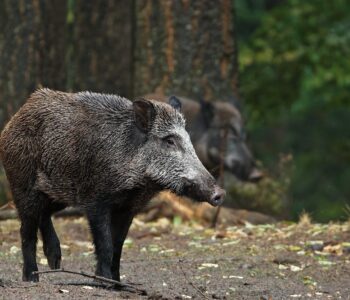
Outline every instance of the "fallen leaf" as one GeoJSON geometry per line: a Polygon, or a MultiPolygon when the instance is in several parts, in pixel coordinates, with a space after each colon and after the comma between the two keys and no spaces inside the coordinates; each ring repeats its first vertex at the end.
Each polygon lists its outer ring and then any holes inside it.
{"type": "Polygon", "coordinates": [[[302,270],[302,268],[294,265],[290,265],[290,270],[293,272],[298,272],[302,270]]]}
{"type": "Polygon", "coordinates": [[[218,268],[219,266],[218,264],[208,263],[202,263],[200,267],[198,267],[199,270],[207,268],[218,268]]]}
{"type": "Polygon", "coordinates": [[[237,240],[229,241],[231,242],[226,242],[222,243],[222,246],[228,246],[237,244],[241,241],[238,239],[237,240]]]}
{"type": "Polygon", "coordinates": [[[304,285],[309,286],[317,286],[317,282],[311,277],[309,276],[305,276],[303,279],[303,281],[304,285]]]}
{"type": "Polygon", "coordinates": [[[92,290],[93,288],[94,287],[88,286],[82,286],[83,289],[92,290]]]}
{"type": "Polygon", "coordinates": [[[330,266],[335,264],[335,262],[333,262],[326,260],[319,260],[318,263],[323,266],[330,266]]]}
{"type": "Polygon", "coordinates": [[[173,249],[165,249],[167,250],[163,250],[158,253],[162,254],[165,254],[175,252],[175,250],[173,249]]]}
{"type": "Polygon", "coordinates": [[[123,248],[131,248],[133,245],[133,240],[129,238],[125,239],[123,246],[123,248]]]}
{"type": "Polygon", "coordinates": [[[174,226],[178,226],[182,224],[182,217],[178,215],[176,215],[173,219],[173,224],[174,226]]]}
{"type": "Polygon", "coordinates": [[[301,250],[303,249],[299,246],[292,245],[287,248],[291,251],[292,251],[296,252],[301,250]]]}
{"type": "Polygon", "coordinates": [[[324,247],[323,251],[329,253],[334,254],[338,256],[341,256],[343,253],[343,248],[341,244],[336,244],[338,245],[328,245],[325,247],[324,247]]]}
{"type": "Polygon", "coordinates": [[[10,253],[14,255],[18,253],[20,250],[18,247],[14,246],[13,245],[10,249],[10,253]]]}
{"type": "Polygon", "coordinates": [[[282,264],[279,264],[278,268],[281,270],[285,270],[289,268],[288,267],[282,264]]]}

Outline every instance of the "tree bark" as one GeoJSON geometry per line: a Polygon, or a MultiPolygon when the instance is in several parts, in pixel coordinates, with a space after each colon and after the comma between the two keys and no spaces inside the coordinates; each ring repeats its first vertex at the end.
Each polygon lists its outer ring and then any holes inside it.
{"type": "Polygon", "coordinates": [[[113,0],[95,1],[78,0],[73,8],[73,14],[69,20],[71,30],[70,41],[70,49],[68,53],[68,57],[70,67],[68,77],[68,89],[79,91],[82,90],[90,90],[108,93],[115,93],[124,96],[129,96],[131,93],[131,84],[132,36],[131,37],[132,1],[127,0],[117,1],[113,0]]]}
{"type": "Polygon", "coordinates": [[[64,88],[65,84],[65,50],[65,22],[66,10],[64,1],[56,0],[45,1],[41,0],[22,0],[18,1],[4,0],[0,2],[0,47],[0,126],[3,127],[4,123],[14,114],[29,94],[39,87],[44,86],[59,89],[64,88]]]}
{"type": "Polygon", "coordinates": [[[180,1],[170,0],[156,1],[148,0],[134,2],[136,14],[135,21],[134,76],[134,94],[139,95],[157,92],[168,94],[175,94],[182,95],[196,99],[203,98],[208,101],[219,100],[229,100],[234,97],[238,97],[237,71],[237,57],[234,30],[234,11],[233,0],[222,0],[218,1],[204,0],[184,0],[180,1]]]}
{"type": "Polygon", "coordinates": [[[60,90],[72,90],[76,91],[87,90],[120,94],[129,97],[132,93],[131,68],[132,50],[131,46],[132,38],[131,27],[132,21],[132,1],[125,0],[121,1],[108,0],[100,1],[70,0],[23,0],[17,1],[5,0],[0,2],[0,126],[3,127],[7,120],[15,113],[31,92],[40,87],[47,87],[60,90]]]}

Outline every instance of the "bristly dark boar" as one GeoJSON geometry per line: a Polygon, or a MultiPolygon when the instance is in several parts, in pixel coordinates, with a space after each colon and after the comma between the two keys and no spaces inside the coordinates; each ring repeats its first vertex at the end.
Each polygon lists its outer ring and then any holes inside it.
{"type": "Polygon", "coordinates": [[[8,123],[2,133],[0,140],[0,153],[21,221],[22,250],[24,263],[23,270],[23,281],[38,281],[38,275],[32,272],[37,270],[36,255],[37,229],[41,231],[45,256],[46,254],[50,268],[60,268],[61,260],[61,253],[59,241],[51,221],[51,214],[67,206],[79,206],[85,211],[91,229],[97,260],[96,274],[105,277],[120,280],[119,272],[120,258],[123,244],[133,217],[159,191],[168,189],[179,195],[184,195],[198,201],[206,201],[215,206],[222,204],[224,192],[198,159],[185,128],[185,120],[179,109],[182,105],[177,99],[168,104],[142,99],[133,102],[118,96],[86,92],[76,93],[66,93],[43,89],[34,93],[8,123]]]}

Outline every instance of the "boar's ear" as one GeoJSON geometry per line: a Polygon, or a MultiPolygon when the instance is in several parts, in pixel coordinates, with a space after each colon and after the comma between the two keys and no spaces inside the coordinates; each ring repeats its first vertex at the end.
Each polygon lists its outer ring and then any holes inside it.
{"type": "Polygon", "coordinates": [[[149,101],[145,99],[138,99],[134,101],[133,100],[133,104],[134,116],[136,125],[142,132],[147,133],[151,128],[156,114],[155,109],[152,103],[152,102],[149,101]]]}
{"type": "Polygon", "coordinates": [[[181,111],[182,107],[181,101],[175,96],[171,96],[169,99],[169,103],[175,110],[180,111],[181,111]]]}
{"type": "Polygon", "coordinates": [[[200,100],[201,108],[202,115],[206,123],[210,123],[214,117],[214,108],[213,104],[202,99],[200,100]]]}

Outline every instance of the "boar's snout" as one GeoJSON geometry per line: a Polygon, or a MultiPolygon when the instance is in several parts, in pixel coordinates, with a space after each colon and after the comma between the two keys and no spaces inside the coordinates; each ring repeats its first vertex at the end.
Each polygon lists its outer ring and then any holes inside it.
{"type": "Polygon", "coordinates": [[[211,198],[211,199],[207,202],[213,206],[218,206],[222,204],[223,203],[226,192],[220,187],[216,185],[214,188],[214,190],[213,194],[211,198]]]}
{"type": "Polygon", "coordinates": [[[203,179],[203,178],[190,179],[184,178],[186,183],[185,184],[184,195],[191,198],[196,201],[201,202],[207,202],[213,206],[218,206],[223,203],[226,192],[220,187],[215,183],[215,180],[211,175],[210,178],[203,179]]]}

